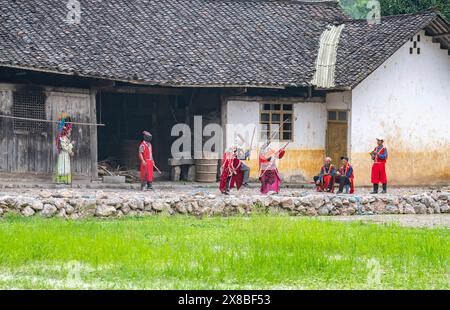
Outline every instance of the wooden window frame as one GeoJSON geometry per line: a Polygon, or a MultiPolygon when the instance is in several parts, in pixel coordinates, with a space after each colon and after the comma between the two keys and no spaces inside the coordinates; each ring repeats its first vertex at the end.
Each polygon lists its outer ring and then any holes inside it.
{"type": "Polygon", "coordinates": [[[348,123],[349,116],[349,112],[348,110],[336,109],[329,109],[331,110],[327,110],[327,120],[328,122],[339,123],[348,123]],[[346,119],[344,120],[339,120],[339,112],[345,112],[346,114],[346,119]],[[331,112],[336,112],[336,120],[331,120],[329,117],[329,113],[331,112]]]}
{"type": "Polygon", "coordinates": [[[264,140],[263,133],[267,131],[264,131],[262,125],[268,124],[269,128],[268,127],[269,137],[273,134],[272,127],[275,124],[282,124],[284,120],[285,115],[290,115],[291,121],[289,122],[285,122],[280,130],[279,135],[280,139],[276,141],[285,142],[294,142],[294,125],[295,121],[294,114],[294,103],[287,103],[265,102],[260,102],[259,119],[259,123],[260,127],[259,134],[260,139],[264,140]],[[272,114],[280,114],[280,119],[279,123],[272,121],[272,114]],[[262,121],[262,114],[269,114],[269,121],[262,121]],[[291,124],[291,130],[285,130],[284,128],[284,124],[291,124]],[[271,105],[280,105],[280,110],[273,110],[271,105]],[[284,139],[284,133],[290,133],[290,139],[284,139]],[[264,105],[268,104],[271,106],[269,110],[264,110],[264,105]],[[291,110],[284,110],[285,105],[291,106],[291,110]]]}
{"type": "Polygon", "coordinates": [[[24,120],[18,119],[13,119],[13,130],[15,134],[45,134],[48,128],[48,124],[43,121],[47,118],[46,103],[46,96],[43,92],[37,91],[20,90],[12,92],[12,99],[13,99],[11,112],[13,117],[20,117],[43,120],[41,121],[24,120]],[[23,98],[29,99],[29,101],[24,99],[23,98]],[[33,112],[29,112],[33,110],[33,112]]]}

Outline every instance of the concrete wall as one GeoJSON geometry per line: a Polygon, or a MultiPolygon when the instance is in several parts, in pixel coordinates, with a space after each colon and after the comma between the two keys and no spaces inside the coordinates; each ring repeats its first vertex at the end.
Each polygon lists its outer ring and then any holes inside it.
{"type": "MultiPolygon", "coordinates": [[[[316,174],[324,157],[326,125],[326,106],[322,99],[312,99],[305,102],[300,98],[281,99],[261,98],[235,98],[227,101],[225,106],[227,127],[225,144],[228,149],[233,143],[240,143],[240,139],[236,139],[236,133],[240,133],[246,141],[250,141],[253,134],[253,129],[259,125],[260,103],[293,103],[295,121],[293,125],[294,127],[293,142],[288,145],[286,155],[279,163],[279,170],[286,181],[309,181],[312,176],[316,174]]],[[[258,161],[257,159],[259,146],[264,142],[260,140],[260,128],[258,127],[256,131],[251,160],[247,163],[251,168],[251,177],[258,177],[258,161]]],[[[277,144],[273,143],[273,148],[284,146],[285,142],[277,144]]]]}
{"type": "Polygon", "coordinates": [[[374,148],[376,135],[386,136],[386,144],[389,151],[389,160],[387,166],[389,183],[407,185],[445,183],[450,183],[450,57],[445,50],[440,49],[440,45],[432,42],[432,38],[420,32],[421,39],[418,43],[422,53],[409,54],[413,42],[408,42],[389,59],[353,90],[352,97],[351,146],[351,155],[355,171],[357,184],[368,184],[370,180],[370,168],[372,163],[368,154],[374,148]]]}

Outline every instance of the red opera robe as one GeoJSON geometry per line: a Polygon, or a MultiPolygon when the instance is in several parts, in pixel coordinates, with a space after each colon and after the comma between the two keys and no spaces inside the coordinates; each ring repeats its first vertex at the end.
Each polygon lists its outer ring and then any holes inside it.
{"type": "Polygon", "coordinates": [[[148,144],[144,141],[142,141],[139,147],[139,151],[143,158],[146,163],[146,165],[140,164],[140,178],[141,182],[153,182],[153,163],[152,148],[151,144],[148,144]]]}
{"type": "Polygon", "coordinates": [[[376,154],[372,168],[371,179],[371,183],[376,184],[380,183],[385,184],[387,183],[386,164],[388,158],[387,149],[384,147],[376,147],[374,150],[375,154],[376,154]]]}
{"type": "Polygon", "coordinates": [[[266,152],[260,154],[259,159],[260,172],[261,174],[259,179],[261,183],[261,188],[260,190],[261,194],[266,194],[272,191],[278,193],[280,189],[281,180],[279,174],[278,170],[274,161],[270,159],[281,159],[285,155],[285,151],[286,150],[282,149],[277,152],[272,151],[274,150],[269,150],[266,152]]]}
{"type": "Polygon", "coordinates": [[[221,192],[224,193],[227,189],[229,190],[235,187],[239,190],[243,184],[243,180],[244,176],[243,171],[241,171],[241,162],[236,156],[225,153],[223,159],[222,171],[220,179],[220,185],[219,187],[221,192]],[[227,182],[229,181],[229,188],[227,188],[227,182]],[[231,175],[231,180],[228,179],[231,175]]]}

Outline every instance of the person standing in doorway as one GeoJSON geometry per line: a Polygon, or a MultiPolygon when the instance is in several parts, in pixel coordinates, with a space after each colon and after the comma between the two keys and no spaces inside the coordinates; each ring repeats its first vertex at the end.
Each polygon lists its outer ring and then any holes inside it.
{"type": "Polygon", "coordinates": [[[153,184],[153,164],[154,166],[153,158],[151,140],[152,140],[152,136],[149,132],[145,131],[143,133],[143,140],[139,147],[139,158],[141,163],[140,166],[140,170],[141,190],[153,189],[152,182],[153,184]]]}
{"type": "Polygon", "coordinates": [[[72,125],[70,117],[64,114],[60,118],[58,126],[58,134],[56,144],[58,152],[57,162],[56,177],[56,182],[59,184],[68,184],[68,185],[72,183],[71,168],[70,157],[74,156],[73,148],[73,144],[71,140],[72,125]]]}
{"type": "Polygon", "coordinates": [[[377,137],[377,146],[370,154],[373,161],[371,177],[371,182],[373,185],[373,190],[370,194],[377,194],[379,187],[379,183],[382,183],[383,188],[382,193],[387,193],[387,181],[386,168],[385,168],[388,157],[388,153],[387,149],[384,145],[384,137],[377,137]]]}

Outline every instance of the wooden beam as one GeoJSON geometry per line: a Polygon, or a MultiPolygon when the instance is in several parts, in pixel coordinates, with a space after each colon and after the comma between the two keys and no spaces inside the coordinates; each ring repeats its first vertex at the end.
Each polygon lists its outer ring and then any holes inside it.
{"type": "Polygon", "coordinates": [[[450,32],[448,33],[444,33],[436,35],[431,36],[433,37],[433,39],[437,39],[441,38],[448,37],[450,38],[450,32]]]}
{"type": "Polygon", "coordinates": [[[149,87],[142,87],[122,86],[115,86],[117,87],[112,87],[104,89],[103,90],[103,91],[115,93],[136,94],[149,94],[170,95],[184,95],[188,94],[188,91],[179,88],[149,87]]]}
{"type": "MultiPolygon", "coordinates": [[[[98,140],[97,127],[93,126],[89,128],[90,136],[91,170],[91,181],[98,181],[98,146],[97,142],[98,140]]],[[[90,100],[90,122],[97,122],[96,103],[96,91],[91,89],[90,100]]]]}

